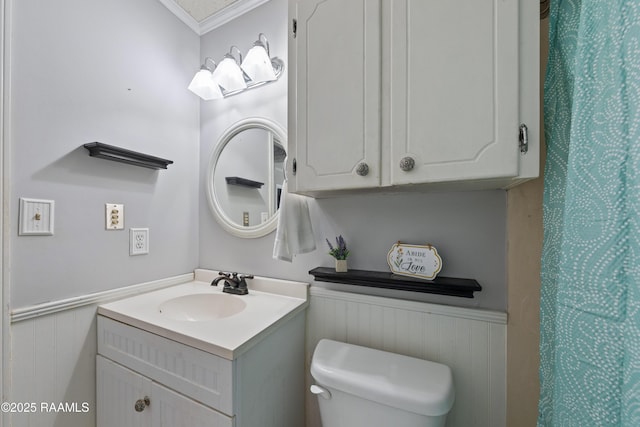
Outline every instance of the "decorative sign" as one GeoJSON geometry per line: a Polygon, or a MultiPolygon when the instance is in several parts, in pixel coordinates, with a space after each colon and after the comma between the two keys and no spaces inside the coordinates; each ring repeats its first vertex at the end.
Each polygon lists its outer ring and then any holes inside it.
{"type": "Polygon", "coordinates": [[[387,256],[387,261],[392,273],[431,280],[435,278],[442,268],[442,259],[438,254],[436,248],[431,245],[414,245],[397,242],[392,247],[387,256]]]}

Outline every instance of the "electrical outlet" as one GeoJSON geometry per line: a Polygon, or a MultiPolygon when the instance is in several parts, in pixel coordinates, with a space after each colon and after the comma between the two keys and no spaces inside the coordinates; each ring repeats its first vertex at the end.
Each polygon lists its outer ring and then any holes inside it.
{"type": "Polygon", "coordinates": [[[105,206],[105,211],[106,221],[105,225],[107,230],[120,230],[124,228],[124,208],[123,204],[117,204],[107,203],[105,206]]]}
{"type": "Polygon", "coordinates": [[[130,228],[130,256],[148,254],[149,252],[149,228],[130,228]]]}

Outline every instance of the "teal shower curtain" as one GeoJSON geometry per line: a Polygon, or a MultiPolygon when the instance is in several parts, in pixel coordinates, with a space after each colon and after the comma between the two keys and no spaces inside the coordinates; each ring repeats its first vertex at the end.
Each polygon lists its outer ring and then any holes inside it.
{"type": "Polygon", "coordinates": [[[542,263],[540,369],[541,391],[539,405],[538,426],[635,426],[640,426],[640,34],[640,0],[552,0],[550,20],[550,49],[545,86],[545,133],[548,151],[545,169],[544,210],[544,239],[542,263]]]}

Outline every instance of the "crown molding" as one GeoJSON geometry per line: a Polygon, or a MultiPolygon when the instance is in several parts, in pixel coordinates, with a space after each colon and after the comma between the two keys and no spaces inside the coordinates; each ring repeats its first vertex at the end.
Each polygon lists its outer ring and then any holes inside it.
{"type": "Polygon", "coordinates": [[[269,1],[270,0],[238,0],[225,8],[201,21],[199,25],[199,34],[203,35],[231,21],[236,18],[269,1]]]}
{"type": "Polygon", "coordinates": [[[180,6],[173,0],[157,0],[162,4],[177,17],[191,29],[197,34],[200,34],[200,27],[199,23],[180,6]]]}
{"type": "Polygon", "coordinates": [[[178,18],[196,33],[201,36],[231,21],[236,18],[269,1],[270,0],[238,0],[218,12],[211,15],[200,22],[195,19],[173,0],[157,0],[162,4],[178,18]]]}

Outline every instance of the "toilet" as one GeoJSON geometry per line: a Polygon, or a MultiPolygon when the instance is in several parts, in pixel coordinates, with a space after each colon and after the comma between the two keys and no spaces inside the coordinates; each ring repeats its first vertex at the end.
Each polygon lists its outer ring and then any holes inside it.
{"type": "Polygon", "coordinates": [[[454,390],[451,369],[447,366],[442,364],[392,353],[326,339],[322,339],[315,348],[310,369],[315,384],[311,386],[311,392],[317,395],[323,427],[387,427],[439,427],[445,425],[446,417],[454,402],[454,390]]]}

